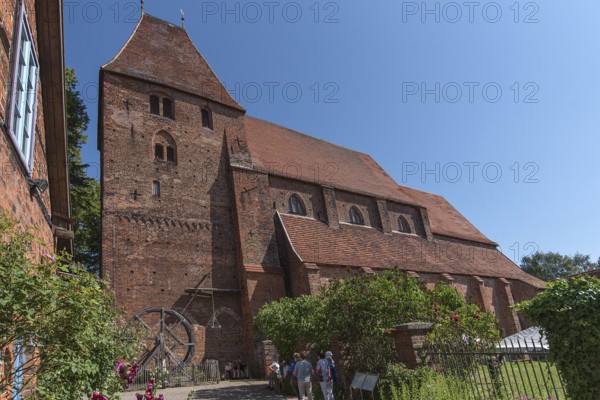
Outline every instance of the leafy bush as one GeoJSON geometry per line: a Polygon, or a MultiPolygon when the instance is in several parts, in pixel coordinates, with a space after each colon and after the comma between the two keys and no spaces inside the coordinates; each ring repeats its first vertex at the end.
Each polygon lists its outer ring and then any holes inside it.
{"type": "Polygon", "coordinates": [[[254,320],[256,331],[270,339],[284,357],[289,358],[300,343],[311,343],[319,349],[331,348],[330,340],[334,340],[343,353],[338,355],[339,364],[344,365],[342,382],[349,382],[357,370],[380,373],[386,370],[388,364],[395,362],[396,355],[393,337],[385,334],[389,327],[408,322],[436,322],[433,335],[435,339],[461,340],[463,335],[490,341],[500,337],[494,327],[495,319],[491,313],[481,311],[476,305],[468,305],[455,289],[440,282],[433,291],[428,291],[414,278],[397,269],[373,275],[359,275],[343,280],[333,280],[316,295],[286,298],[264,305],[259,311],[254,320]]]}
{"type": "MultiPolygon", "coordinates": [[[[113,298],[108,284],[58,256],[44,253],[41,243],[37,243],[31,233],[19,228],[16,222],[0,214],[0,348],[10,348],[18,342],[37,348],[19,372],[27,380],[37,376],[35,396],[48,400],[81,398],[99,390],[110,395],[120,388],[119,376],[114,372],[114,363],[122,357],[131,357],[137,350],[137,340],[126,339],[123,327],[118,322],[120,316],[112,307],[113,298]],[[34,248],[39,250],[37,257],[34,248]]],[[[0,382],[0,393],[10,386],[15,376],[15,371],[9,371],[8,376],[0,382]]]]}
{"type": "Polygon", "coordinates": [[[549,283],[546,290],[540,293],[533,299],[518,304],[516,309],[521,311],[535,323],[539,325],[547,336],[550,349],[550,360],[555,362],[565,382],[569,396],[574,399],[581,400],[600,399],[600,375],[597,371],[600,367],[600,302],[600,280],[594,277],[584,276],[574,278],[568,281],[562,279],[549,283]]]}

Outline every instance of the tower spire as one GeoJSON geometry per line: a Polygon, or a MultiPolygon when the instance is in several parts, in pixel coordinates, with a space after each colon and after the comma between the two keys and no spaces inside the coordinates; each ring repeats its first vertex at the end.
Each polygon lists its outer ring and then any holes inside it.
{"type": "Polygon", "coordinates": [[[185,15],[183,9],[180,9],[181,17],[181,22],[182,20],[181,24],[182,28],[185,28],[185,15]]]}
{"type": "Polygon", "coordinates": [[[140,8],[141,16],[145,15],[144,14],[144,0],[140,0],[140,8]]]}

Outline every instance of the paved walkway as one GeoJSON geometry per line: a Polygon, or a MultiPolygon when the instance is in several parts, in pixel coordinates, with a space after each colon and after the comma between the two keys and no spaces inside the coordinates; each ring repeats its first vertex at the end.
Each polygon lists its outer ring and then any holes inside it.
{"type": "MultiPolygon", "coordinates": [[[[187,400],[190,393],[194,391],[193,399],[212,400],[252,400],[257,399],[276,400],[293,400],[297,398],[293,397],[287,397],[283,395],[276,395],[272,390],[266,389],[267,383],[265,380],[256,381],[254,380],[236,380],[234,381],[223,381],[218,384],[211,384],[193,387],[164,389],[157,392],[164,395],[165,400],[187,400]]],[[[135,392],[127,392],[121,394],[122,400],[131,400],[135,399],[135,392]]],[[[136,392],[142,394],[142,389],[136,392]]]]}

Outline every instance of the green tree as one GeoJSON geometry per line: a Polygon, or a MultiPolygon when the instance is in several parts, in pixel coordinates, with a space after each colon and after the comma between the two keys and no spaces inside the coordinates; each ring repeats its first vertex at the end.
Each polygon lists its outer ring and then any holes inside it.
{"type": "Polygon", "coordinates": [[[584,255],[577,253],[573,256],[562,255],[555,252],[537,252],[531,255],[523,257],[521,261],[521,268],[526,272],[543,280],[548,281],[598,268],[600,268],[600,259],[596,262],[592,262],[589,255],[584,255]]]}
{"type": "Polygon", "coordinates": [[[590,276],[581,276],[569,280],[559,279],[548,284],[546,290],[540,293],[532,299],[518,304],[516,308],[541,327],[546,335],[550,346],[550,360],[555,362],[565,381],[569,398],[580,400],[600,399],[600,375],[598,371],[600,364],[600,291],[600,280],[590,276]]]}
{"type": "Polygon", "coordinates": [[[100,203],[100,185],[98,181],[87,175],[86,170],[89,165],[82,162],[81,146],[87,142],[87,136],[86,132],[89,122],[89,118],[85,105],[77,88],[78,83],[74,69],[67,68],[65,73],[66,81],[66,93],[69,179],[72,209],[72,216],[75,221],[74,232],[74,248],[73,261],[80,264],[90,272],[99,273],[100,231],[101,226],[100,203]]]}
{"type": "Polygon", "coordinates": [[[257,332],[271,340],[285,358],[296,350],[299,345],[308,344],[320,349],[330,348],[333,340],[340,347],[343,353],[344,374],[348,380],[357,369],[378,373],[384,372],[389,364],[395,361],[395,351],[392,336],[385,334],[395,325],[408,322],[436,322],[432,336],[433,340],[455,340],[465,335],[491,342],[500,338],[495,326],[496,320],[493,315],[465,302],[456,289],[440,282],[433,291],[428,291],[414,278],[397,269],[373,275],[360,274],[343,280],[332,280],[319,294],[294,298],[286,298],[264,305],[259,311],[254,321],[257,332]]]}
{"type": "Polygon", "coordinates": [[[270,339],[283,357],[290,360],[297,347],[300,342],[309,342],[314,343],[318,346],[328,344],[328,337],[323,336],[321,331],[324,302],[320,296],[312,296],[304,295],[297,298],[283,298],[278,301],[270,303],[260,309],[254,320],[255,328],[265,336],[270,339]]]}
{"type": "MultiPolygon", "coordinates": [[[[112,308],[113,296],[108,283],[98,280],[96,276],[81,269],[75,264],[56,255],[42,253],[41,257],[31,251],[43,245],[35,241],[34,236],[18,226],[17,222],[0,214],[0,348],[14,348],[15,343],[26,345],[28,360],[19,370],[7,369],[8,374],[0,383],[0,394],[15,381],[16,376],[21,375],[25,381],[23,387],[33,378],[37,379],[34,398],[53,400],[80,399],[96,390],[110,395],[119,389],[120,381],[114,370],[115,362],[123,358],[130,359],[139,349],[139,342],[134,334],[127,336],[119,314],[112,308]]],[[[11,359],[6,365],[12,365],[11,359]]]]}

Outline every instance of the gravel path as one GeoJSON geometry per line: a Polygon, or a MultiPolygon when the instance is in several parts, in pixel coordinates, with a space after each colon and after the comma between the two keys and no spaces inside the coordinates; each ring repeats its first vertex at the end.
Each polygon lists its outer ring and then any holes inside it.
{"type": "MultiPolygon", "coordinates": [[[[266,389],[267,382],[263,380],[258,381],[252,380],[237,380],[229,382],[223,381],[218,384],[214,384],[192,387],[164,389],[157,392],[163,394],[166,400],[186,400],[190,392],[194,391],[193,399],[212,400],[252,400],[256,399],[275,400],[293,400],[297,398],[293,397],[287,397],[283,395],[276,395],[272,390],[266,389]]],[[[134,392],[121,393],[121,400],[135,400],[134,392]]],[[[141,390],[137,393],[143,393],[141,390]]]]}

